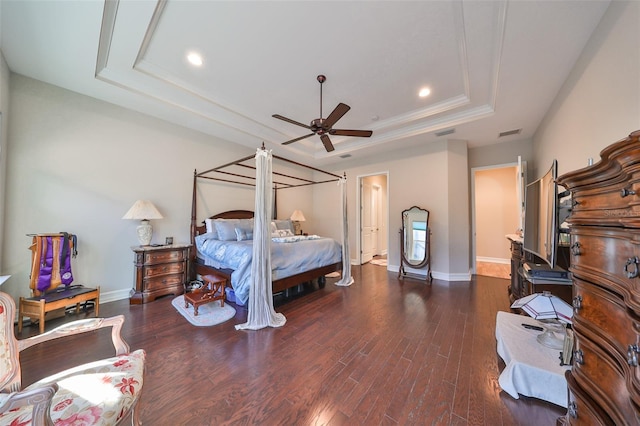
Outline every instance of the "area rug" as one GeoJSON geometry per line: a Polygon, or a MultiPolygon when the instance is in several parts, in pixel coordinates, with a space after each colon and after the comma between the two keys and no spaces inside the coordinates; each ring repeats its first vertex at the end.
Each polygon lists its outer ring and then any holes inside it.
{"type": "Polygon", "coordinates": [[[172,299],[172,304],[176,310],[186,318],[189,322],[195,326],[213,326],[224,322],[234,317],[236,311],[234,307],[226,303],[222,308],[220,305],[220,301],[216,301],[199,306],[198,315],[194,317],[194,309],[190,304],[189,308],[185,308],[184,296],[182,295],[172,299]]]}
{"type": "Polygon", "coordinates": [[[382,266],[387,266],[387,259],[374,259],[369,262],[372,264],[382,266]]]}

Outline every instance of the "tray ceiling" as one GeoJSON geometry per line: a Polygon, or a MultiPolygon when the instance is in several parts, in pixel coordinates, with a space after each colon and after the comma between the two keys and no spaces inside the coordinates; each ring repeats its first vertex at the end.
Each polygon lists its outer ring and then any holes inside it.
{"type": "Polygon", "coordinates": [[[205,1],[4,1],[0,3],[2,51],[11,71],[173,122],[253,149],[263,142],[277,154],[319,164],[337,161],[346,154],[361,156],[384,153],[448,138],[468,141],[470,147],[531,138],[610,2],[606,1],[366,1],[337,2],[205,1]],[[334,127],[373,130],[372,138],[331,137],[336,150],[327,154],[317,135],[285,147],[279,143],[309,133],[304,129],[271,117],[277,113],[306,124],[320,114],[318,73],[328,76],[323,89],[323,118],[341,101],[352,108],[334,127]],[[190,51],[202,55],[203,65],[195,68],[185,58],[190,51]],[[419,88],[430,87],[430,97],[418,98],[419,88]],[[499,138],[501,132],[523,129],[517,134],[499,138]]]}

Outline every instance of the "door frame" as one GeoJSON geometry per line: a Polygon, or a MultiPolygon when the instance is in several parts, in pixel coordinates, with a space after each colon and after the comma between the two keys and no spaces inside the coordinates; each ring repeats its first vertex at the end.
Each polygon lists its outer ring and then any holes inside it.
{"type": "MultiPolygon", "coordinates": [[[[476,266],[476,251],[477,238],[476,231],[477,231],[476,224],[476,198],[475,194],[476,190],[476,185],[475,180],[476,172],[481,171],[492,170],[515,167],[519,166],[518,161],[513,163],[507,163],[488,166],[475,167],[471,168],[471,238],[472,242],[471,247],[471,273],[475,275],[477,273],[476,266]]],[[[506,236],[505,238],[505,245],[506,243],[506,236]]]]}
{"type": "Polygon", "coordinates": [[[367,177],[383,175],[386,177],[386,203],[384,203],[385,227],[386,227],[387,255],[389,252],[389,226],[390,178],[388,171],[382,171],[380,172],[375,172],[356,176],[356,245],[357,255],[356,257],[358,265],[362,265],[362,235],[361,218],[362,208],[361,190],[362,180],[367,177]]]}
{"type": "Polygon", "coordinates": [[[381,202],[382,194],[382,186],[376,183],[372,185],[372,194],[376,195],[372,198],[372,202],[374,198],[375,198],[375,205],[376,209],[375,213],[376,217],[375,225],[377,225],[377,229],[375,233],[376,237],[373,241],[375,245],[375,250],[373,250],[373,255],[374,257],[381,254],[382,250],[380,250],[380,233],[379,229],[382,222],[381,218],[382,208],[381,202]]]}

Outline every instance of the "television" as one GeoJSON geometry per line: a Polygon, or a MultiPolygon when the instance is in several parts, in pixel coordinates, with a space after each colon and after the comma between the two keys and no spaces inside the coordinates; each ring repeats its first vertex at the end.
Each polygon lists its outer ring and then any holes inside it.
{"type": "Polygon", "coordinates": [[[552,165],[544,175],[535,181],[526,185],[525,194],[525,203],[523,249],[528,252],[534,254],[545,262],[553,269],[556,265],[557,248],[559,237],[559,203],[558,186],[556,182],[557,174],[557,161],[553,160],[552,165]]]}

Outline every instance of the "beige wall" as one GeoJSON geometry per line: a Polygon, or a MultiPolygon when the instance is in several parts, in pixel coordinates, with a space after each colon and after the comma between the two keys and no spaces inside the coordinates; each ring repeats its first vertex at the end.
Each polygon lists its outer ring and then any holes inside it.
{"type": "MultiPolygon", "coordinates": [[[[507,164],[516,164],[519,156],[523,161],[529,163],[533,160],[533,142],[530,138],[524,140],[502,143],[481,147],[471,148],[468,155],[470,168],[479,168],[507,164]]],[[[528,176],[528,181],[531,181],[535,178],[532,176],[528,176]]]]}
{"type": "MultiPolygon", "coordinates": [[[[9,110],[9,85],[10,73],[4,57],[0,51],[0,274],[4,274],[3,260],[3,246],[2,241],[4,241],[4,220],[6,208],[6,198],[5,194],[6,188],[6,170],[7,158],[9,110]]],[[[9,282],[4,286],[9,286],[9,282]]]]}
{"type": "MultiPolygon", "coordinates": [[[[188,242],[193,174],[194,169],[203,170],[251,154],[251,150],[232,144],[122,108],[12,73],[10,88],[11,96],[4,236],[3,272],[15,275],[3,288],[15,297],[28,294],[30,255],[28,234],[35,233],[68,231],[78,235],[78,255],[73,265],[76,284],[101,285],[101,301],[127,298],[133,281],[133,254],[130,247],[138,244],[135,231],[137,221],[121,220],[122,216],[137,199],[150,199],[158,208],[165,218],[152,221],[155,242],[162,242],[166,236],[173,236],[176,243],[188,242]]],[[[253,189],[231,188],[221,185],[200,185],[198,194],[201,220],[208,214],[235,208],[254,209],[253,189]]]]}
{"type": "Polygon", "coordinates": [[[519,226],[520,215],[518,210],[517,189],[517,166],[476,170],[474,175],[475,189],[475,198],[476,254],[476,260],[509,263],[510,256],[510,247],[504,235],[515,233],[519,226]]]}
{"type": "MultiPolygon", "coordinates": [[[[415,148],[386,155],[384,159],[368,158],[351,162],[345,162],[337,173],[346,171],[349,225],[349,241],[352,263],[356,263],[359,246],[356,215],[357,177],[388,173],[389,219],[388,246],[388,270],[397,271],[399,267],[399,230],[401,226],[401,211],[415,205],[423,207],[430,211],[432,265],[434,277],[451,281],[469,279],[469,250],[468,169],[466,143],[458,141],[440,141],[415,148]]],[[[314,206],[330,219],[326,223],[339,223],[339,205],[333,206],[330,200],[339,200],[338,189],[330,185],[324,185],[314,190],[314,206]]],[[[320,233],[340,239],[339,228],[320,228],[320,233]]]]}
{"type": "Polygon", "coordinates": [[[534,138],[534,173],[539,176],[549,167],[554,158],[558,160],[559,175],[586,166],[589,158],[599,161],[599,152],[608,145],[625,137],[633,131],[640,129],[640,25],[640,1],[614,1],[610,6],[545,117],[534,138]]]}
{"type": "MultiPolygon", "coordinates": [[[[136,244],[135,223],[119,219],[136,199],[147,198],[155,202],[166,218],[153,223],[157,240],[172,235],[177,242],[187,241],[193,169],[204,169],[249,154],[252,150],[14,74],[9,75],[4,60],[0,67],[0,106],[3,119],[3,150],[0,154],[0,169],[7,160],[4,184],[1,272],[15,275],[4,287],[14,296],[26,294],[30,258],[27,233],[69,231],[80,236],[80,253],[76,262],[76,281],[103,287],[104,301],[127,296],[133,273],[131,246],[136,244]]],[[[545,170],[553,158],[558,159],[560,173],[582,167],[603,148],[640,127],[640,33],[640,2],[613,2],[534,137],[529,177],[538,176],[538,166],[545,170]]],[[[502,153],[499,146],[467,151],[464,141],[442,141],[390,155],[337,166],[335,172],[347,171],[351,250],[356,247],[356,176],[389,173],[389,269],[399,267],[398,234],[401,210],[416,204],[431,210],[433,275],[450,280],[467,277],[470,263],[470,235],[469,169],[483,162],[508,163],[515,152],[502,153]]],[[[308,215],[310,231],[339,238],[339,187],[330,183],[305,194],[278,198],[282,217],[299,207],[308,215]]],[[[253,192],[212,185],[199,190],[199,217],[232,208],[253,208],[253,192]]],[[[524,141],[514,151],[526,157],[528,141],[524,141]]]]}
{"type": "Polygon", "coordinates": [[[432,253],[440,248],[448,250],[448,266],[445,270],[449,272],[451,280],[466,280],[465,274],[470,276],[471,254],[469,241],[470,227],[470,220],[468,151],[466,141],[448,141],[447,146],[448,152],[447,165],[447,203],[449,211],[447,216],[448,222],[448,245],[432,247],[432,253]]]}
{"type": "MultiPolygon", "coordinates": [[[[133,254],[130,247],[138,244],[135,234],[136,222],[120,219],[136,199],[144,198],[153,201],[165,218],[153,221],[155,242],[162,242],[166,236],[173,236],[176,243],[188,242],[193,176],[193,170],[204,170],[251,154],[252,150],[19,75],[10,74],[11,122],[9,128],[7,153],[8,157],[3,250],[3,272],[15,275],[3,288],[14,297],[27,295],[31,257],[28,249],[31,233],[69,231],[79,236],[79,254],[73,264],[76,283],[101,286],[103,302],[126,298],[133,282],[133,254]]],[[[457,214],[450,218],[451,196],[449,186],[455,187],[454,197],[466,196],[467,188],[460,188],[460,181],[466,183],[466,151],[459,142],[453,149],[442,141],[388,160],[367,161],[367,165],[347,167],[350,231],[350,246],[355,249],[356,176],[389,172],[389,229],[390,264],[398,266],[398,234],[401,210],[414,205],[424,205],[432,211],[434,269],[443,280],[468,275],[468,241],[461,243],[457,230],[468,229],[468,217],[457,214]],[[450,186],[446,176],[454,176],[458,179],[450,186]],[[451,247],[450,240],[462,248],[451,247]]],[[[305,231],[340,238],[340,200],[338,184],[326,184],[312,189],[279,191],[278,200],[279,217],[288,217],[295,208],[303,209],[307,218],[305,231]]],[[[254,209],[254,191],[217,183],[198,184],[198,221],[220,211],[239,208],[254,209]]],[[[2,93],[3,103],[8,98],[2,93]]]]}

